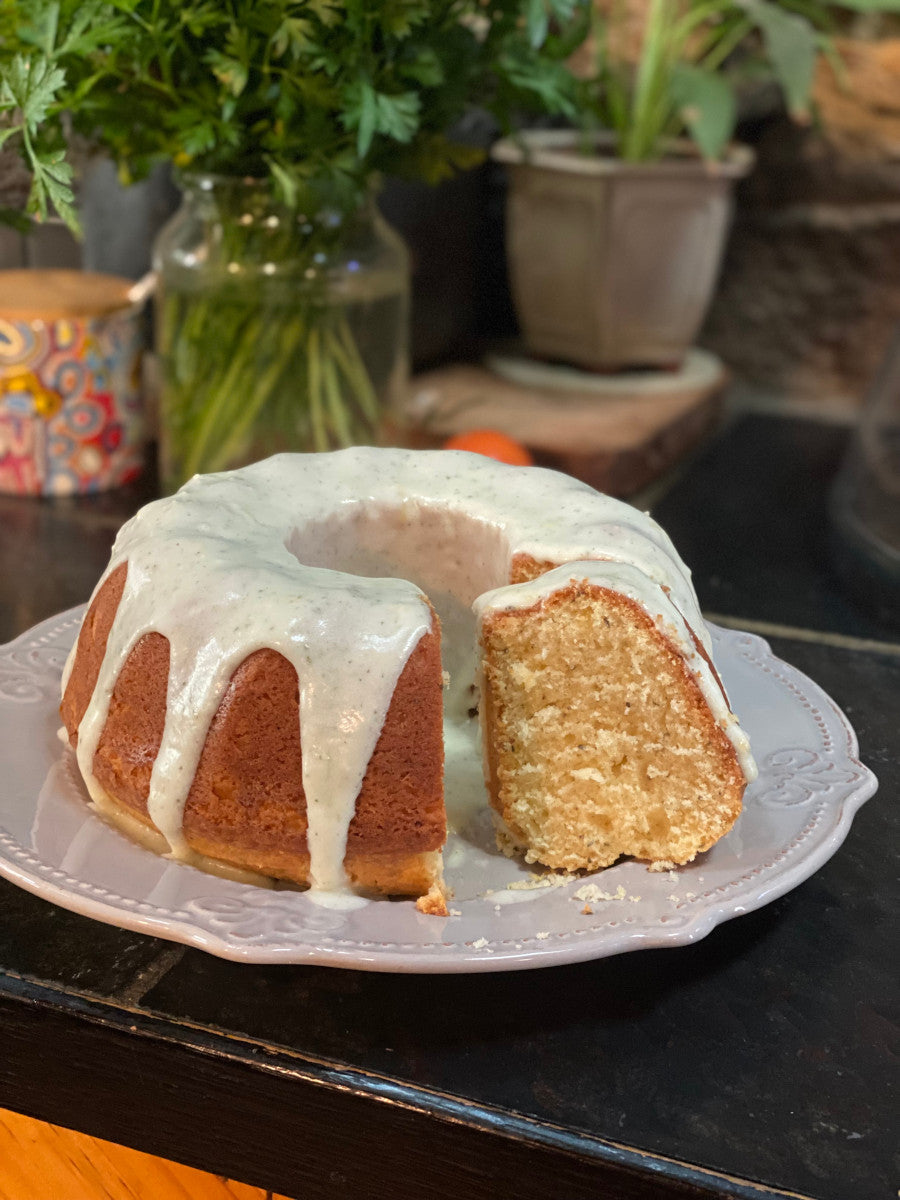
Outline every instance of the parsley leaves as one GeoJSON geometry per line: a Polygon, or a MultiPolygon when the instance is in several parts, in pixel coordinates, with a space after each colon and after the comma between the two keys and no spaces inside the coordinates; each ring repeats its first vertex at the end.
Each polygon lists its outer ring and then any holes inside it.
{"type": "Polygon", "coordinates": [[[349,208],[358,202],[372,173],[389,172],[436,179],[472,161],[472,151],[452,144],[447,133],[471,103],[491,108],[505,128],[519,110],[574,113],[574,84],[561,59],[567,31],[581,23],[590,0],[299,0],[87,0],[0,0],[0,142],[18,146],[33,176],[28,210],[43,219],[52,208],[73,226],[77,224],[64,136],[69,127],[106,149],[118,163],[123,180],[139,177],[163,157],[201,171],[271,177],[282,200],[299,205],[322,199],[349,208]]]}

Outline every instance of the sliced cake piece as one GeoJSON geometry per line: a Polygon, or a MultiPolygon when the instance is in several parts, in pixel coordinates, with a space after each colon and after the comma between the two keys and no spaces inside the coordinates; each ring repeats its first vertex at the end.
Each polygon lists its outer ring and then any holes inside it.
{"type": "Polygon", "coordinates": [[[752,777],[752,759],[711,663],[664,589],[628,563],[580,562],[553,570],[530,583],[491,592],[480,599],[484,723],[493,734],[486,739],[485,772],[491,802],[497,815],[501,849],[525,852],[526,860],[559,869],[601,869],[626,854],[661,866],[688,862],[727,832],[739,815],[746,778],[752,777]]]}

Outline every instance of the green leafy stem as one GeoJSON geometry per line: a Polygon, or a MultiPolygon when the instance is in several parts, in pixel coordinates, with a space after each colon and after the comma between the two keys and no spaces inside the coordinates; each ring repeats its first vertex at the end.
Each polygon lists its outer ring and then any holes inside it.
{"type": "Polygon", "coordinates": [[[490,109],[505,129],[522,110],[573,114],[573,82],[562,61],[575,33],[583,32],[588,0],[403,0],[141,0],[0,0],[0,145],[21,156],[33,178],[27,211],[42,220],[55,211],[75,229],[77,218],[66,148],[72,131],[114,158],[123,182],[143,177],[157,161],[222,175],[265,177],[289,209],[307,212],[323,203],[351,213],[365,194],[373,174],[390,173],[436,181],[472,164],[480,152],[453,141],[452,129],[473,103],[490,109]]]}
{"type": "Polygon", "coordinates": [[[221,293],[208,291],[199,294],[167,293],[161,303],[160,349],[163,369],[162,416],[164,486],[172,491],[195,473],[222,470],[265,455],[287,449],[326,450],[377,440],[381,412],[378,396],[352,332],[346,312],[338,305],[311,298],[286,310],[274,310],[250,297],[223,300],[221,293]]]}

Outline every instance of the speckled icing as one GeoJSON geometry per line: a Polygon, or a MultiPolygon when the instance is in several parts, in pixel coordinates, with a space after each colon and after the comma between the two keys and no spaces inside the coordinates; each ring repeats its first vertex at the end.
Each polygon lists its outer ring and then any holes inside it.
{"type": "Polygon", "coordinates": [[[282,455],[234,472],[193,477],[175,496],[149,504],[120,530],[103,582],[125,560],[129,569],[97,684],[78,732],[78,763],[92,796],[100,791],[91,771],[115,682],[133,647],[146,632],[159,632],[171,643],[167,717],[151,779],[148,812],[177,857],[190,857],[182,831],[183,810],[209,725],[239,664],[258,648],[271,647],[291,661],[299,679],[303,785],[307,800],[312,887],[328,894],[347,890],[342,861],[355,802],[402,669],[432,620],[426,593],[442,620],[446,663],[457,682],[451,704],[464,707],[473,673],[474,644],[471,607],[485,592],[497,589],[488,603],[510,606],[547,583],[508,585],[514,554],[563,563],[601,557],[622,565],[621,587],[665,622],[686,653],[704,694],[738,751],[749,779],[752,762],[743,736],[684,627],[689,624],[709,651],[711,644],[685,567],[667,536],[650,517],[567,476],[537,468],[515,468],[462,452],[356,448],[323,455],[282,455]]]}

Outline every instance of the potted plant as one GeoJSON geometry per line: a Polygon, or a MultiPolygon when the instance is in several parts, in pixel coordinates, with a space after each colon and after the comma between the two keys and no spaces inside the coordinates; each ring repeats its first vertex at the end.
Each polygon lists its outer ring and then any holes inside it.
{"type": "MultiPolygon", "coordinates": [[[[789,113],[802,122],[810,120],[810,95],[817,56],[826,51],[830,5],[813,0],[646,0],[598,0],[591,21],[591,34],[571,64],[577,78],[577,128],[526,131],[495,144],[494,157],[508,166],[507,247],[513,297],[525,342],[532,353],[596,370],[677,365],[699,330],[714,290],[731,211],[733,183],[752,168],[753,151],[732,141],[737,119],[739,86],[766,78],[780,88],[789,113]]],[[[877,8],[874,0],[855,0],[852,8],[877,8]]]]}
{"type": "Polygon", "coordinates": [[[499,0],[487,7],[475,0],[236,0],[225,6],[209,0],[120,0],[114,3],[29,0],[0,13],[0,144],[17,145],[33,176],[28,209],[41,218],[52,210],[77,226],[65,137],[71,130],[111,154],[124,178],[140,177],[160,158],[175,163],[185,204],[157,242],[157,346],[162,370],[161,437],[164,485],[172,489],[195,471],[224,469],[280,449],[324,449],[378,439],[382,415],[401,389],[406,367],[406,251],[372,204],[374,192],[383,173],[435,180],[472,162],[471,153],[446,136],[467,105],[480,102],[508,127],[513,113],[525,108],[573,114],[573,87],[561,59],[571,46],[565,31],[577,22],[577,0],[499,0]]]}

